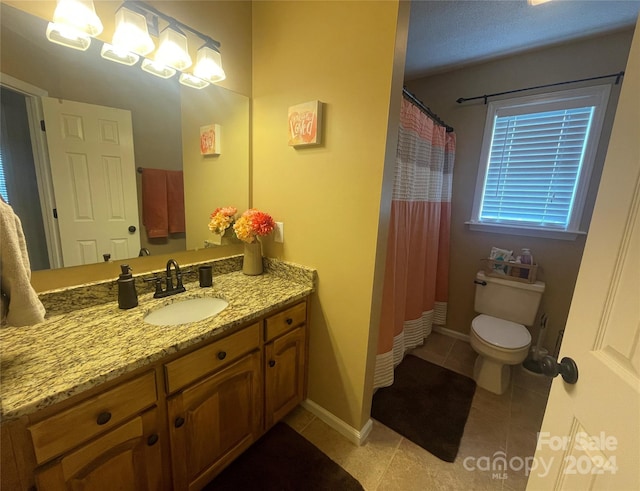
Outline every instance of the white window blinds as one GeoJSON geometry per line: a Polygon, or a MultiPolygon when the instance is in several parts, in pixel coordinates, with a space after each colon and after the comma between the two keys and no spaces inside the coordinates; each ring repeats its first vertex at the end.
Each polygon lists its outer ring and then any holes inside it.
{"type": "Polygon", "coordinates": [[[471,230],[485,231],[513,235],[521,235],[572,240],[585,233],[581,228],[585,226],[582,217],[596,157],[610,90],[609,85],[602,85],[495,101],[488,104],[485,128],[479,159],[478,173],[471,217],[467,223],[471,230]]]}
{"type": "Polygon", "coordinates": [[[566,228],[570,219],[573,201],[584,157],[587,140],[595,108],[591,106],[576,108],[496,117],[489,155],[489,160],[479,220],[501,223],[520,223],[539,227],[566,228]]]}
{"type": "Polygon", "coordinates": [[[6,181],[4,170],[2,154],[2,147],[0,144],[0,194],[7,204],[9,203],[8,194],[7,192],[6,181]]]}

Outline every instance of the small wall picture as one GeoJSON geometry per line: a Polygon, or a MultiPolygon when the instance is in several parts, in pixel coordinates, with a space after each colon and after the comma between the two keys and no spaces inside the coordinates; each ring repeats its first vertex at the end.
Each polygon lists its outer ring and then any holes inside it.
{"type": "Polygon", "coordinates": [[[316,145],[321,144],[322,120],[322,102],[316,100],[289,107],[288,116],[289,146],[299,147],[303,146],[316,145]]]}
{"type": "Polygon", "coordinates": [[[201,155],[219,155],[221,152],[221,126],[217,124],[211,124],[213,125],[202,126],[200,129],[200,145],[201,155]]]}

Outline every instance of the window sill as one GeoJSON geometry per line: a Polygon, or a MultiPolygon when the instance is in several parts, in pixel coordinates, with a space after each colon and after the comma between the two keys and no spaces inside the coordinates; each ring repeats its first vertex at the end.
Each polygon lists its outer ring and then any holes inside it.
{"type": "Polygon", "coordinates": [[[536,237],[564,240],[575,240],[579,236],[584,236],[588,233],[577,230],[565,230],[541,229],[511,225],[482,223],[471,221],[464,222],[469,226],[469,230],[479,231],[509,235],[514,235],[536,237]]]}

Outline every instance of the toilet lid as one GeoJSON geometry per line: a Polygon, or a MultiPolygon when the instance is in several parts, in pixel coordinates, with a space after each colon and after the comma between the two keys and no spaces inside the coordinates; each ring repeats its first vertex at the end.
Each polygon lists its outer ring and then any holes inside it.
{"type": "Polygon", "coordinates": [[[482,339],[487,342],[500,347],[510,349],[516,349],[524,347],[531,342],[531,335],[524,325],[490,316],[482,314],[473,319],[472,324],[472,328],[477,335],[482,339]]]}

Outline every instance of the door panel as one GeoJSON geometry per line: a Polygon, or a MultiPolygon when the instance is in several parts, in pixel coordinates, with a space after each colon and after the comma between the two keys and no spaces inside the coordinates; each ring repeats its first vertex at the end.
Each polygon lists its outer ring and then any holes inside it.
{"type": "Polygon", "coordinates": [[[554,380],[540,434],[527,489],[581,489],[640,489],[640,353],[640,261],[638,255],[640,248],[640,143],[640,28],[639,24],[632,44],[596,203],[568,319],[560,357],[572,357],[577,364],[579,377],[575,385],[568,384],[559,377],[554,380]]]}
{"type": "Polygon", "coordinates": [[[131,113],[125,110],[43,97],[43,106],[47,132],[47,138],[62,247],[64,267],[103,261],[102,255],[108,252],[114,260],[136,257],[140,249],[139,226],[131,113]],[[135,232],[129,232],[129,226],[135,226],[135,232]]]}

